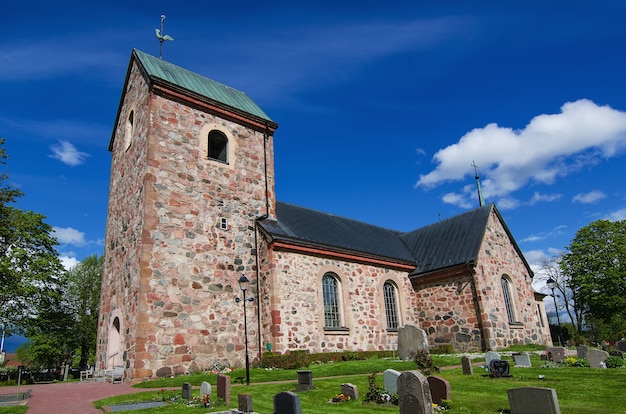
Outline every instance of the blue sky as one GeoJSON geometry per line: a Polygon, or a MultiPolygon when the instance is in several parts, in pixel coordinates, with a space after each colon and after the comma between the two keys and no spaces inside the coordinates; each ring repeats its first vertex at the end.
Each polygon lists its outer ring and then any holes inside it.
{"type": "Polygon", "coordinates": [[[246,92],[280,126],[275,135],[276,191],[279,200],[406,232],[478,206],[472,163],[477,163],[486,202],[495,202],[533,268],[541,258],[564,250],[578,229],[597,219],[626,219],[626,190],[624,186],[626,151],[626,1],[514,2],[420,1],[302,2],[200,2],[178,1],[90,2],[6,2],[0,20],[0,136],[5,137],[9,161],[4,168],[12,183],[26,193],[17,206],[44,214],[60,242],[59,251],[67,266],[93,253],[103,255],[110,159],[107,149],[132,47],[159,56],[159,44],[154,32],[165,13],[164,32],[176,40],[164,44],[163,59],[246,92]]]}

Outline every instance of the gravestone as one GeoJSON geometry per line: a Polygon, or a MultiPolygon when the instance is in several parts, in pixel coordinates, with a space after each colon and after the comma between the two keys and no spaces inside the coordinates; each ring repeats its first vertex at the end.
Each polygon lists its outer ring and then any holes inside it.
{"type": "Polygon", "coordinates": [[[624,340],[620,340],[622,341],[618,341],[616,344],[619,350],[623,352],[626,352],[626,341],[624,340]]]}
{"type": "Polygon", "coordinates": [[[464,355],[461,359],[461,363],[462,367],[463,375],[473,375],[473,368],[471,363],[471,359],[464,355]]]}
{"type": "Polygon", "coordinates": [[[384,371],[383,375],[384,387],[387,392],[391,395],[398,393],[397,383],[398,379],[401,373],[392,369],[388,369],[384,371]]]}
{"type": "Polygon", "coordinates": [[[428,376],[427,379],[429,386],[432,402],[436,404],[440,404],[442,400],[450,400],[450,385],[448,381],[443,378],[436,376],[428,376]]]}
{"type": "Polygon", "coordinates": [[[399,410],[400,414],[434,414],[428,380],[418,371],[405,371],[398,378],[398,392],[399,410]]]}
{"type": "Polygon", "coordinates": [[[217,396],[223,400],[228,407],[230,404],[231,391],[230,376],[222,374],[218,374],[217,383],[217,396]]]}
{"type": "Polygon", "coordinates": [[[312,371],[308,370],[299,370],[297,372],[298,378],[298,382],[296,387],[296,391],[306,391],[310,390],[314,388],[312,378],[312,371]]]}
{"type": "Polygon", "coordinates": [[[528,354],[516,354],[514,355],[513,355],[516,367],[532,367],[532,365],[530,357],[528,354]]]}
{"type": "Polygon", "coordinates": [[[500,354],[497,352],[493,351],[489,351],[485,353],[485,365],[490,368],[490,364],[492,360],[500,360],[501,358],[500,354]]]}
{"type": "Polygon", "coordinates": [[[613,350],[609,352],[610,357],[611,356],[616,356],[622,359],[624,359],[624,352],[617,350],[613,350]]]}
{"type": "Polygon", "coordinates": [[[274,414],[302,414],[300,403],[299,395],[289,391],[276,394],[273,398],[274,410],[274,414]]]}
{"type": "Polygon", "coordinates": [[[587,359],[589,363],[591,368],[600,368],[604,363],[609,356],[608,352],[597,349],[591,348],[587,350],[587,359]]]}
{"type": "Polygon", "coordinates": [[[344,396],[349,397],[350,397],[351,400],[355,400],[359,397],[358,393],[358,389],[356,385],[349,383],[345,383],[340,385],[341,392],[344,396]]]}
{"type": "Polygon", "coordinates": [[[576,347],[577,355],[578,358],[581,359],[587,359],[587,352],[589,348],[585,345],[580,345],[576,347]]]}
{"type": "Polygon", "coordinates": [[[511,414],[560,414],[560,409],[555,389],[536,387],[526,387],[522,388],[510,389],[507,391],[511,414]]]}
{"type": "Polygon", "coordinates": [[[190,384],[185,382],[183,382],[182,387],[182,399],[189,400],[193,399],[192,398],[192,388],[190,384]]]}
{"type": "Polygon", "coordinates": [[[510,376],[509,373],[509,365],[508,361],[502,360],[491,360],[489,368],[490,376],[498,378],[502,377],[506,377],[510,376]]]}
{"type": "Polygon", "coordinates": [[[554,362],[560,363],[564,362],[564,361],[567,356],[567,352],[566,348],[562,347],[552,347],[546,349],[547,359],[554,362]]]}
{"type": "Polygon", "coordinates": [[[420,351],[428,352],[429,348],[426,333],[425,331],[413,325],[406,325],[398,329],[398,356],[400,360],[407,360],[412,358],[414,354],[418,353],[420,351]]]}
{"type": "Polygon", "coordinates": [[[238,394],[238,408],[239,412],[248,413],[254,412],[253,411],[252,400],[252,396],[251,394],[247,394],[241,393],[242,394],[238,394]]]}
{"type": "Polygon", "coordinates": [[[199,394],[201,400],[203,399],[204,395],[211,395],[211,386],[208,382],[204,382],[204,380],[201,385],[199,394]]]}

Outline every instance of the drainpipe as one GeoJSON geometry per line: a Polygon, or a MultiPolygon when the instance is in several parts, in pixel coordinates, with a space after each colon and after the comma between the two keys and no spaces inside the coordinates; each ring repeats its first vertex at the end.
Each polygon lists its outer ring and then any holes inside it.
{"type": "Polygon", "coordinates": [[[478,294],[475,277],[475,263],[472,259],[472,261],[466,262],[466,267],[467,273],[470,278],[470,282],[474,306],[477,318],[477,323],[479,331],[480,331],[482,352],[486,352],[489,348],[488,342],[487,335],[482,318],[481,302],[478,294]]]}
{"type": "Polygon", "coordinates": [[[258,346],[257,357],[259,361],[261,361],[262,353],[262,349],[261,316],[260,279],[259,251],[258,244],[258,221],[265,219],[270,216],[269,215],[270,206],[268,194],[269,188],[267,168],[268,170],[267,159],[267,144],[268,138],[269,124],[266,120],[265,129],[263,136],[263,153],[265,189],[265,213],[262,215],[255,218],[254,223],[254,238],[255,260],[256,270],[257,308],[257,336],[258,346]]]}

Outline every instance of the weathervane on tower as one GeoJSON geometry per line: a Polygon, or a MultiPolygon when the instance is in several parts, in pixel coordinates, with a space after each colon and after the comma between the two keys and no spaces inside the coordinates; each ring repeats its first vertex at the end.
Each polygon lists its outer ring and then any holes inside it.
{"type": "Polygon", "coordinates": [[[160,59],[162,59],[162,52],[163,42],[167,40],[168,41],[172,41],[174,40],[171,36],[167,35],[163,35],[163,27],[164,21],[166,17],[165,15],[161,15],[160,28],[155,29],[156,36],[160,43],[160,59]]]}

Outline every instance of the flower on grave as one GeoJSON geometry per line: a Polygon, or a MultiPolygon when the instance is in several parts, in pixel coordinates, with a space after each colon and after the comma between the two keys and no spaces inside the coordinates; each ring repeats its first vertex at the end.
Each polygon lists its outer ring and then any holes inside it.
{"type": "Polygon", "coordinates": [[[341,393],[339,394],[338,394],[331,399],[332,402],[343,402],[350,401],[352,397],[348,396],[347,396],[342,393],[341,393]]]}
{"type": "Polygon", "coordinates": [[[211,403],[210,393],[209,395],[209,393],[202,395],[202,400],[201,402],[203,407],[208,408],[206,407],[210,407],[211,403]]]}

